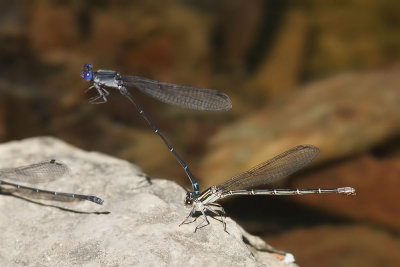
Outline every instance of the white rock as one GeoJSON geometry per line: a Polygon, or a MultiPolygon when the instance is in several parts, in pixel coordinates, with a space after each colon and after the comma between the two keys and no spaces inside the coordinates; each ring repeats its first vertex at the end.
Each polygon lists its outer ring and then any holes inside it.
{"type": "Polygon", "coordinates": [[[95,152],[85,152],[56,139],[47,137],[21,140],[0,145],[0,168],[15,167],[53,158],[60,160],[70,166],[71,170],[70,174],[47,183],[34,186],[44,189],[74,193],[95,195],[104,199],[104,204],[100,205],[87,201],[63,202],[45,199],[36,199],[26,195],[17,196],[4,193],[5,186],[1,187],[3,191],[0,195],[0,230],[1,234],[0,251],[0,266],[26,265],[33,266],[125,266],[129,265],[142,266],[296,266],[284,262],[284,258],[264,250],[272,249],[259,238],[250,235],[229,218],[226,219],[228,234],[224,231],[221,223],[211,219],[210,224],[194,233],[196,224],[178,226],[190,212],[183,205],[185,192],[182,187],[170,181],[158,179],[150,180],[143,175],[138,168],[128,162],[95,152]]]}

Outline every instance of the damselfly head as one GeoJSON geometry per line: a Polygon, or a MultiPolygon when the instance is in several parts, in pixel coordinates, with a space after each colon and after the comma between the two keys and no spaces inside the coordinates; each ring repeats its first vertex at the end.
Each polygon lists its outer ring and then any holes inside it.
{"type": "Polygon", "coordinates": [[[83,68],[81,73],[81,77],[85,79],[87,81],[91,81],[93,79],[92,64],[90,63],[86,63],[83,68]]]}
{"type": "Polygon", "coordinates": [[[192,207],[193,205],[193,194],[192,192],[188,192],[186,195],[185,199],[184,204],[186,207],[192,207]]]}

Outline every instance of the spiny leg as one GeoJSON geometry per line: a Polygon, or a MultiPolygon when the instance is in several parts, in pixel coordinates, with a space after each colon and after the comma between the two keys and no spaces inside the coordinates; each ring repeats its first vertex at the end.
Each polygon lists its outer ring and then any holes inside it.
{"type": "MultiPolygon", "coordinates": [[[[220,208],[222,210],[215,210],[209,207],[204,207],[203,210],[200,210],[201,214],[202,212],[203,221],[197,225],[194,232],[210,224],[205,213],[205,211],[208,211],[213,214],[222,218],[220,219],[211,216],[211,218],[212,218],[222,223],[224,227],[224,231],[229,234],[226,229],[226,222],[224,221],[225,215],[225,211],[221,205],[217,203],[211,203],[207,206],[212,206],[220,208]]],[[[192,221],[188,222],[186,221],[191,217],[192,217],[196,210],[197,209],[193,208],[190,213],[185,219],[179,226],[183,224],[189,224],[194,222],[201,216],[196,216],[192,221]]]]}
{"type": "Polygon", "coordinates": [[[217,207],[221,209],[219,212],[221,213],[219,215],[222,219],[222,214],[226,219],[226,213],[223,207],[223,206],[218,203],[209,203],[208,206],[212,206],[217,207]]]}
{"type": "Polygon", "coordinates": [[[204,220],[199,224],[196,227],[194,232],[198,231],[197,230],[202,228],[210,224],[210,222],[209,222],[205,213],[204,210],[208,208],[205,208],[200,210],[202,214],[204,220]],[[205,221],[207,223],[201,226],[201,223],[202,225],[205,221]]]}
{"type": "Polygon", "coordinates": [[[106,103],[107,101],[106,95],[107,97],[110,93],[104,88],[96,84],[94,86],[96,89],[98,93],[98,95],[93,97],[89,99],[89,103],[94,104],[99,104],[106,103]]]}
{"type": "Polygon", "coordinates": [[[107,97],[110,93],[104,88],[98,85],[96,88],[97,89],[99,94],[102,98],[104,102],[100,102],[99,100],[99,103],[103,103],[107,102],[107,100],[106,95],[107,97]]]}
{"type": "Polygon", "coordinates": [[[224,220],[225,216],[225,212],[222,206],[217,203],[211,203],[207,205],[210,206],[214,206],[222,209],[217,211],[209,207],[205,207],[205,209],[216,215],[220,217],[221,219],[216,218],[211,216],[211,218],[222,223],[224,228],[224,231],[229,234],[226,229],[226,222],[224,220]],[[222,216],[223,214],[224,216],[224,217],[222,216]],[[210,205],[213,204],[215,205],[210,205]]]}
{"type": "Polygon", "coordinates": [[[216,215],[221,217],[221,219],[216,218],[212,216],[210,217],[213,219],[222,223],[224,227],[224,231],[229,234],[230,233],[226,231],[226,224],[221,214],[222,211],[223,215],[225,211],[224,210],[222,206],[217,203],[213,203],[213,205],[208,204],[210,205],[207,206],[213,206],[221,208],[221,211],[217,211],[209,207],[204,207],[201,211],[202,215],[204,219],[203,222],[198,225],[197,226],[195,230],[196,233],[197,229],[200,229],[210,224],[204,211],[208,211],[216,215]],[[202,225],[205,221],[207,223],[203,225],[202,225]]]}
{"type": "Polygon", "coordinates": [[[95,96],[89,99],[88,102],[91,104],[101,104],[107,102],[107,101],[103,95],[98,95],[96,96],[95,96]]]}
{"type": "Polygon", "coordinates": [[[107,96],[111,94],[107,91],[109,90],[105,90],[107,89],[101,87],[102,91],[104,92],[104,96],[107,96]]]}
{"type": "Polygon", "coordinates": [[[95,88],[98,94],[99,95],[94,96],[89,99],[89,103],[94,104],[105,103],[97,100],[103,97],[103,101],[106,101],[104,95],[100,86],[96,84],[92,85],[94,86],[89,87],[86,91],[86,92],[94,88],[95,88]]]}
{"type": "Polygon", "coordinates": [[[107,102],[107,100],[106,95],[107,97],[110,93],[104,88],[100,86],[101,85],[95,83],[93,86],[95,87],[98,93],[98,96],[93,97],[88,101],[92,104],[99,104],[107,102]],[[102,100],[98,100],[98,99],[102,98],[102,100]]]}
{"type": "Polygon", "coordinates": [[[91,86],[84,91],[86,93],[92,89],[96,87],[93,85],[91,86]]]}
{"type": "Polygon", "coordinates": [[[196,221],[198,217],[195,217],[193,221],[189,222],[185,222],[191,217],[192,217],[195,212],[195,207],[193,207],[191,211],[187,217],[185,219],[179,226],[179,227],[184,224],[188,224],[192,223],[196,221]]]}

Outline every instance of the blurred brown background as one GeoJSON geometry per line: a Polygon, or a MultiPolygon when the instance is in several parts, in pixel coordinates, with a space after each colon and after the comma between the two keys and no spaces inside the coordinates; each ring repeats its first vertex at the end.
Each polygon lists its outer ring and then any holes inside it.
{"type": "Polygon", "coordinates": [[[79,76],[83,63],[92,62],[95,68],[112,69],[127,74],[148,77],[156,80],[217,89],[227,93],[233,101],[233,110],[222,113],[188,111],[168,106],[130,89],[156,124],[187,162],[203,188],[218,183],[298,144],[312,144],[321,148],[321,154],[310,168],[284,181],[278,187],[305,188],[353,186],[357,191],[357,196],[322,195],[283,197],[242,197],[223,202],[228,214],[238,220],[248,231],[261,236],[274,247],[294,253],[300,266],[400,266],[400,195],[398,191],[400,183],[400,3],[395,0],[373,1],[327,1],[244,0],[94,1],[14,1],[0,1],[0,140],[4,142],[33,136],[53,135],[86,150],[96,150],[126,159],[138,165],[152,177],[170,178],[187,187],[189,182],[180,166],[158,138],[146,125],[134,107],[117,92],[113,91],[108,103],[101,105],[89,105],[84,90],[90,85],[79,76]]]}

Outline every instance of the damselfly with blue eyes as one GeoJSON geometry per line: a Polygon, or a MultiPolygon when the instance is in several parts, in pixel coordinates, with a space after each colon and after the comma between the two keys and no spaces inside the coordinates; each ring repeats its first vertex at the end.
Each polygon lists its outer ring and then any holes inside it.
{"type": "Polygon", "coordinates": [[[44,190],[6,181],[5,180],[35,184],[40,183],[49,182],[63,176],[69,172],[68,166],[61,162],[54,160],[45,161],[21,167],[0,169],[0,179],[6,179],[4,180],[0,180],[0,192],[11,193],[28,193],[36,198],[40,196],[44,198],[49,198],[62,201],[75,199],[78,200],[87,200],[99,204],[103,204],[103,200],[95,196],[60,192],[44,190]],[[13,189],[1,189],[2,186],[9,186],[13,189]]]}
{"type": "Polygon", "coordinates": [[[207,226],[209,222],[206,215],[207,210],[213,217],[210,217],[223,223],[226,232],[226,225],[224,221],[225,212],[221,205],[214,202],[227,197],[237,195],[291,195],[314,194],[333,193],[349,195],[355,195],[355,189],[351,187],[345,187],[329,189],[255,189],[253,188],[277,181],[290,175],[304,167],[308,164],[318,155],[319,149],[310,145],[300,145],[285,152],[247,171],[237,175],[231,178],[219,185],[210,187],[199,194],[192,192],[186,193],[185,204],[186,207],[192,207],[191,212],[181,224],[186,224],[193,223],[199,217],[195,215],[196,211],[200,211],[203,218],[202,222],[196,226],[195,231],[200,228],[207,226]],[[220,217],[220,219],[216,218],[215,216],[220,217]],[[188,218],[192,218],[191,222],[188,218]]]}
{"type": "Polygon", "coordinates": [[[154,98],[166,103],[186,108],[197,110],[220,111],[231,109],[232,105],[230,98],[225,94],[219,91],[211,89],[202,89],[194,87],[155,81],[145,78],[134,76],[127,76],[111,70],[100,70],[92,71],[93,65],[87,62],[83,68],[81,75],[86,81],[94,83],[86,91],[93,89],[97,91],[98,95],[89,99],[89,103],[98,104],[107,102],[107,97],[109,93],[107,89],[115,89],[128,98],[136,107],[140,114],[157,135],[158,135],[173,154],[186,173],[192,184],[193,191],[195,195],[199,195],[198,183],[190,171],[188,166],[179,155],[147,115],[136,100],[127,89],[128,86],[134,87],[140,91],[154,98]]]}

